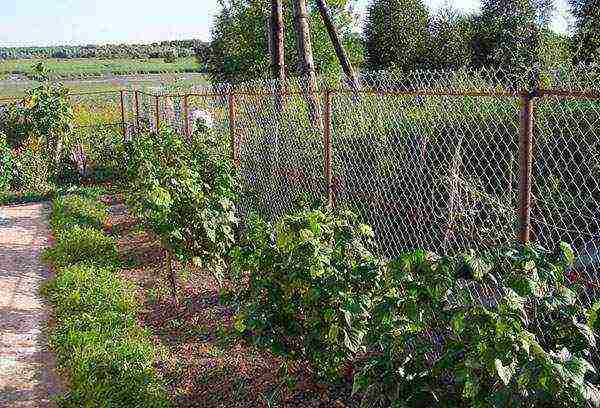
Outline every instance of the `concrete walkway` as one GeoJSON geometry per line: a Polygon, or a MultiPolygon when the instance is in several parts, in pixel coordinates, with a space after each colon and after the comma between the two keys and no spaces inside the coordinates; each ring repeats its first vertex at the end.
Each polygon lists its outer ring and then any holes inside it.
{"type": "Polygon", "coordinates": [[[49,306],[39,293],[41,286],[49,278],[49,272],[41,262],[41,253],[50,243],[50,233],[48,223],[49,204],[28,204],[14,206],[0,207],[0,407],[46,407],[53,406],[49,398],[59,393],[60,389],[53,370],[54,363],[52,354],[47,351],[46,328],[49,316],[49,306]]]}

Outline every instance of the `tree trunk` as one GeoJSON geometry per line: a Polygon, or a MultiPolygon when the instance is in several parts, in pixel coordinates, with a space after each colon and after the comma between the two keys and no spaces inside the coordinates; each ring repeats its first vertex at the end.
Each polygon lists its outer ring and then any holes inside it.
{"type": "Polygon", "coordinates": [[[306,88],[307,100],[311,122],[314,126],[320,126],[320,116],[318,103],[316,95],[317,93],[317,80],[311,41],[310,34],[308,9],[305,0],[293,0],[294,12],[294,20],[300,64],[301,73],[305,76],[307,83],[306,88]]]}
{"type": "MultiPolygon", "coordinates": [[[[278,81],[277,88],[279,93],[283,94],[285,87],[286,74],[285,69],[284,41],[283,14],[283,0],[271,0],[271,26],[270,44],[273,74],[274,78],[278,81]]],[[[276,99],[276,103],[277,109],[281,109],[283,105],[283,96],[279,95],[276,99]]]]}
{"type": "Polygon", "coordinates": [[[347,54],[340,39],[339,35],[333,23],[330,12],[324,0],[316,0],[317,5],[325,26],[327,30],[332,43],[344,73],[346,76],[353,91],[358,95],[359,83],[356,74],[347,56],[347,54]]]}
{"type": "Polygon", "coordinates": [[[165,250],[166,255],[165,258],[166,267],[172,295],[175,305],[178,305],[177,290],[177,279],[173,267],[173,260],[170,251],[165,250]]]}

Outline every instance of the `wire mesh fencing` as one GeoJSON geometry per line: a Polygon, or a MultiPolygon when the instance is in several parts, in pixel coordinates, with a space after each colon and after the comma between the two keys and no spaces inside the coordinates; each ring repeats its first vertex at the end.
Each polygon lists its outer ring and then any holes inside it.
{"type": "MultiPolygon", "coordinates": [[[[576,75],[568,71],[553,72],[536,82],[498,70],[398,74],[382,73],[361,75],[359,87],[342,78],[337,81],[320,80],[313,95],[304,80],[254,82],[234,87],[216,86],[178,95],[159,95],[143,114],[190,135],[200,126],[195,121],[204,123],[227,142],[244,186],[240,209],[243,216],[253,212],[272,222],[292,211],[298,198],[316,200],[340,208],[348,208],[374,229],[378,254],[391,259],[408,250],[423,249],[444,255],[507,247],[517,241],[534,241],[551,250],[561,241],[571,244],[577,259],[567,278],[584,286],[576,303],[587,308],[600,299],[600,91],[595,75],[576,75]]],[[[508,284],[500,275],[494,283],[460,282],[469,298],[448,301],[497,306],[508,284]]],[[[555,322],[552,316],[535,314],[540,307],[533,302],[524,306],[530,313],[532,328],[544,342],[544,331],[555,322]]],[[[600,368],[600,354],[597,348],[591,350],[593,365],[600,368]]]]}
{"type": "Polygon", "coordinates": [[[283,84],[272,81],[257,81],[236,86],[194,87],[193,92],[178,94],[135,92],[139,129],[154,129],[162,123],[190,136],[202,121],[228,142],[244,183],[243,212],[256,212],[272,221],[294,208],[294,202],[302,196],[351,209],[375,229],[381,253],[391,257],[409,249],[424,248],[446,255],[470,249],[491,248],[517,240],[525,229],[532,238],[548,246],[565,239],[582,255],[580,263],[596,263],[596,240],[600,232],[597,175],[600,96],[594,74],[576,75],[568,71],[557,71],[545,76],[552,89],[526,88],[532,82],[525,76],[512,76],[498,69],[474,71],[415,72],[408,74],[377,73],[361,75],[359,88],[344,79],[319,81],[316,93],[310,95],[304,79],[290,80],[283,84]],[[531,151],[523,152],[523,140],[527,136],[533,138],[531,151]],[[532,116],[524,119],[524,104],[531,104],[532,116]]]}

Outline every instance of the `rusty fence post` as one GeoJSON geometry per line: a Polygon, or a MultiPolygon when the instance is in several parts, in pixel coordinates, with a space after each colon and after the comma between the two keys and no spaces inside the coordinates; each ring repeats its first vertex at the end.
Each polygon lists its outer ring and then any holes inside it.
{"type": "Polygon", "coordinates": [[[139,133],[140,129],[139,130],[140,126],[139,105],[139,91],[135,89],[134,94],[135,116],[136,120],[136,133],[139,133]]]}
{"type": "Polygon", "coordinates": [[[189,95],[185,94],[183,99],[184,129],[185,134],[188,139],[189,141],[191,137],[190,129],[189,116],[189,95]]]}
{"type": "Polygon", "coordinates": [[[232,160],[235,166],[239,167],[240,163],[239,152],[239,143],[236,133],[236,98],[234,92],[230,90],[228,99],[229,121],[230,135],[231,151],[232,149],[231,156],[232,160]]]}
{"type": "Polygon", "coordinates": [[[121,120],[123,136],[125,138],[127,135],[127,131],[125,113],[125,111],[124,90],[120,90],[120,100],[121,116],[121,120]]]}
{"type": "Polygon", "coordinates": [[[531,229],[531,208],[532,186],[533,145],[534,97],[535,93],[522,94],[521,101],[520,126],[519,155],[520,179],[519,184],[520,189],[519,200],[520,231],[519,236],[521,243],[526,244],[530,241],[531,229]]]}
{"type": "Polygon", "coordinates": [[[332,90],[326,89],[324,96],[324,102],[325,106],[324,115],[324,172],[326,184],[327,198],[327,203],[330,208],[333,208],[335,204],[334,188],[333,183],[333,170],[332,161],[333,151],[331,135],[332,117],[332,90]]]}
{"type": "Polygon", "coordinates": [[[158,133],[160,129],[160,112],[159,107],[160,109],[159,102],[159,96],[155,96],[155,118],[156,132],[158,133]]]}

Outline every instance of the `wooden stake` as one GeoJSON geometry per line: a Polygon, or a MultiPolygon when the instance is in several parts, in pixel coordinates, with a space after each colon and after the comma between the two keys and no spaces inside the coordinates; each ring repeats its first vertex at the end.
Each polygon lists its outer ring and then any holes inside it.
{"type": "Polygon", "coordinates": [[[531,224],[531,206],[532,184],[532,169],[533,155],[532,151],[533,141],[533,122],[534,110],[533,97],[529,95],[524,95],[522,99],[519,152],[520,157],[519,161],[520,165],[520,195],[519,199],[520,217],[520,232],[519,236],[521,243],[525,245],[530,242],[531,224]]]}
{"type": "Polygon", "coordinates": [[[120,99],[121,117],[122,131],[124,139],[126,138],[127,134],[125,111],[124,90],[120,90],[120,99]]]}
{"type": "Polygon", "coordinates": [[[139,104],[139,91],[135,89],[134,94],[135,111],[136,121],[136,133],[137,135],[140,131],[140,123],[139,104]]]}
{"type": "Polygon", "coordinates": [[[315,0],[323,21],[335,50],[337,56],[343,70],[343,71],[350,82],[352,89],[356,92],[358,92],[359,86],[358,80],[355,72],[347,56],[347,54],[340,39],[338,32],[333,23],[330,12],[324,0],[315,0]]]}
{"type": "Polygon", "coordinates": [[[190,95],[186,94],[183,99],[183,103],[184,125],[184,131],[188,141],[191,141],[190,123],[189,118],[189,96],[190,95]]]}
{"type": "Polygon", "coordinates": [[[165,250],[166,255],[165,259],[168,278],[170,283],[172,296],[175,304],[178,305],[177,288],[177,278],[174,271],[173,265],[173,261],[171,253],[169,250],[165,250]]]}

